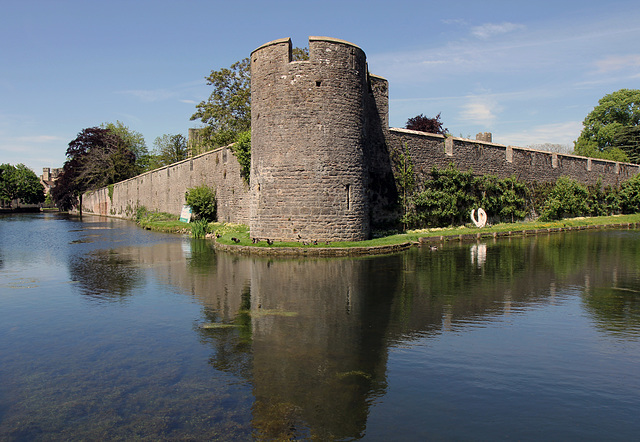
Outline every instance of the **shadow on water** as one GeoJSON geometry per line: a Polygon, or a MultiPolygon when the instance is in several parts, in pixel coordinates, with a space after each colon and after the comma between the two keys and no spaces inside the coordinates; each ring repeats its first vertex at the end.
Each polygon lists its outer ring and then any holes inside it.
{"type": "MultiPolygon", "coordinates": [[[[11,423],[9,433],[0,431],[0,438],[23,439],[61,435],[158,438],[212,438],[283,440],[292,439],[342,440],[365,438],[372,410],[388,395],[391,383],[389,361],[392,351],[496,322],[496,318],[523,316],[535,309],[564,303],[577,292],[585,312],[602,335],[634,341],[640,336],[640,240],[638,231],[581,232],[468,244],[449,244],[436,250],[415,248],[401,254],[358,259],[272,259],[216,253],[207,241],[155,237],[129,245],[127,226],[99,224],[75,226],[63,242],[74,251],[65,255],[70,277],[77,282],[70,293],[107,307],[120,300],[133,311],[102,309],[106,323],[97,322],[86,348],[78,346],[78,367],[65,373],[61,366],[25,374],[28,381],[13,406],[0,407],[0,421],[11,423]],[[75,240],[99,232],[93,243],[71,243],[75,240]],[[61,380],[55,389],[44,386],[49,375],[61,380]],[[100,401],[84,399],[84,391],[101,394],[100,401]],[[47,422],[56,433],[47,433],[47,422]]],[[[29,353],[21,350],[5,361],[30,360],[29,353]]],[[[407,410],[407,415],[425,410],[407,410]]],[[[5,386],[7,394],[17,392],[5,386]]]]}

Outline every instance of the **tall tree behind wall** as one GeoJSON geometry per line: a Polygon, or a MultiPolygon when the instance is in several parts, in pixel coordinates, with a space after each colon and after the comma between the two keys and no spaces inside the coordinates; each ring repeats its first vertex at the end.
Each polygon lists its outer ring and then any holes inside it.
{"type": "Polygon", "coordinates": [[[138,174],[135,155],[118,135],[109,129],[95,127],[91,127],[80,132],[76,138],[70,142],[66,153],[67,159],[63,166],[63,170],[51,192],[52,197],[60,210],[67,210],[78,206],[81,212],[82,201],[81,197],[84,192],[106,186],[132,177],[138,174]]]}
{"type": "MultiPolygon", "coordinates": [[[[196,112],[191,116],[191,120],[199,120],[205,125],[200,135],[204,141],[205,147],[202,151],[217,147],[229,145],[237,140],[239,134],[250,130],[251,124],[251,93],[250,61],[248,57],[232,64],[228,69],[212,70],[209,76],[205,77],[208,85],[214,87],[208,99],[196,105],[196,112]]],[[[292,61],[309,60],[308,48],[293,48],[292,53],[292,61]]],[[[197,153],[201,153],[201,149],[197,149],[197,153]]]]}
{"type": "Polygon", "coordinates": [[[622,89],[605,96],[599,100],[599,104],[588,114],[583,123],[584,128],[576,142],[574,152],[579,155],[621,161],[631,161],[636,162],[640,161],[640,89],[622,89]]]}

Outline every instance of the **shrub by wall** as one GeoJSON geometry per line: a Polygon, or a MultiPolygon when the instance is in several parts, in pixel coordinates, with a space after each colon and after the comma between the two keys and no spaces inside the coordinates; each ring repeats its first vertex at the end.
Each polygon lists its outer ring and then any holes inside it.
{"type": "Polygon", "coordinates": [[[529,183],[518,180],[515,176],[500,178],[494,175],[474,176],[473,171],[461,171],[451,164],[444,169],[433,167],[427,177],[408,198],[409,203],[402,222],[409,228],[443,227],[468,223],[472,209],[481,207],[486,211],[490,222],[513,222],[527,218],[546,220],[556,220],[568,217],[640,213],[640,175],[634,177],[618,186],[603,186],[601,179],[595,184],[587,186],[571,178],[563,176],[557,179],[555,183],[529,183]]]}
{"type": "Polygon", "coordinates": [[[216,194],[214,189],[203,184],[193,188],[188,188],[185,195],[186,204],[190,206],[197,220],[204,220],[210,222],[216,221],[217,213],[216,198],[216,194]]]}

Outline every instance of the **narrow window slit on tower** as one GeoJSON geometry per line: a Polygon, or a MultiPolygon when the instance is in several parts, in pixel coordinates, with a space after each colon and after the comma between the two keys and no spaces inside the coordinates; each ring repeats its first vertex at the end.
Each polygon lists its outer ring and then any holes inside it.
{"type": "Polygon", "coordinates": [[[350,210],[350,184],[346,184],[345,188],[346,190],[346,204],[347,210],[350,210]]]}

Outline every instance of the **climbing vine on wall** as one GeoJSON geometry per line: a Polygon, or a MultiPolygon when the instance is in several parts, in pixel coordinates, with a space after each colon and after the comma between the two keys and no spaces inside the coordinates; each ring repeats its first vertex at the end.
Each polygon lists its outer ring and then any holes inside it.
{"type": "Polygon", "coordinates": [[[241,174],[246,183],[249,184],[250,180],[251,154],[251,130],[239,134],[236,142],[231,147],[232,152],[237,159],[241,167],[241,174]]]}
{"type": "Polygon", "coordinates": [[[452,164],[444,168],[434,167],[422,182],[416,182],[413,172],[411,159],[406,149],[397,153],[395,178],[399,191],[399,198],[403,211],[401,220],[405,229],[462,225],[469,222],[471,210],[481,207],[487,212],[490,222],[513,222],[529,218],[539,218],[544,221],[579,216],[594,216],[640,212],[640,174],[618,186],[603,186],[600,180],[595,184],[587,186],[567,177],[561,177],[554,183],[529,183],[518,180],[515,176],[500,178],[494,175],[474,176],[472,170],[460,171],[452,164]]]}
{"type": "Polygon", "coordinates": [[[391,153],[391,160],[392,160],[394,176],[398,190],[399,200],[402,211],[402,216],[401,220],[406,230],[409,221],[407,217],[413,204],[410,199],[414,196],[416,180],[414,170],[414,164],[408,150],[406,142],[401,149],[393,149],[391,153]]]}

